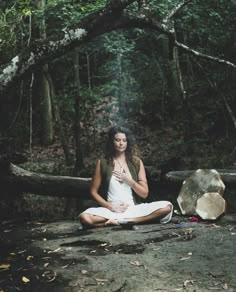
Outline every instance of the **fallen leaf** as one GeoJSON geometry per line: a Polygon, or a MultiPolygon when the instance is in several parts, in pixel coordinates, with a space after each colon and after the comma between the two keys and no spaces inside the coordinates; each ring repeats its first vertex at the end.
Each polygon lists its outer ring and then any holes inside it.
{"type": "Polygon", "coordinates": [[[32,256],[29,256],[25,259],[30,260],[31,260],[35,257],[32,256]]]}
{"type": "Polygon", "coordinates": [[[194,285],[193,284],[193,280],[185,280],[183,284],[184,289],[188,284],[194,285]]]}
{"type": "Polygon", "coordinates": [[[228,288],[228,284],[226,283],[221,287],[225,290],[229,289],[228,288]]]}
{"type": "Polygon", "coordinates": [[[72,264],[70,263],[67,264],[61,267],[64,269],[66,268],[70,265],[72,264]]]}
{"type": "Polygon", "coordinates": [[[104,279],[96,278],[94,279],[98,282],[105,282],[110,281],[108,279],[104,279]]]}
{"type": "Polygon", "coordinates": [[[0,264],[0,269],[2,270],[6,270],[10,268],[10,264],[0,264]]]}
{"type": "Polygon", "coordinates": [[[44,266],[44,268],[48,267],[49,263],[45,263],[44,266]]]}
{"type": "Polygon", "coordinates": [[[221,226],[214,224],[212,224],[212,226],[217,228],[221,227],[221,226]]]}
{"type": "Polygon", "coordinates": [[[139,266],[138,267],[143,265],[141,264],[137,261],[131,261],[130,264],[135,266],[139,266]]]}
{"type": "Polygon", "coordinates": [[[175,232],[170,233],[173,235],[175,235],[179,237],[181,237],[181,235],[175,232]]]}
{"type": "Polygon", "coordinates": [[[192,258],[190,257],[184,257],[179,260],[181,261],[186,260],[192,258]]]}
{"type": "Polygon", "coordinates": [[[57,273],[52,271],[45,271],[42,275],[42,277],[46,278],[47,283],[48,282],[51,282],[55,280],[57,275],[57,273]]]}
{"type": "Polygon", "coordinates": [[[58,249],[48,251],[49,255],[51,253],[55,253],[61,250],[61,248],[56,248],[58,249]]]}
{"type": "Polygon", "coordinates": [[[230,227],[228,230],[231,232],[234,228],[235,230],[235,227],[230,227]]]}
{"type": "Polygon", "coordinates": [[[22,279],[23,282],[26,283],[30,282],[30,279],[26,278],[28,277],[23,276],[22,279]]]}

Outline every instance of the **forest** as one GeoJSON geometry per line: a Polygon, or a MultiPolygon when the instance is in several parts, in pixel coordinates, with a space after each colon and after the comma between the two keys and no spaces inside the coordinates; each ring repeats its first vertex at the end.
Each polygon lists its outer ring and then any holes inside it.
{"type": "MultiPolygon", "coordinates": [[[[202,168],[236,169],[236,109],[235,88],[236,84],[235,35],[235,20],[236,4],[234,0],[214,0],[210,1],[190,0],[110,0],[106,1],[102,0],[1,0],[0,5],[0,137],[1,175],[2,193],[1,209],[5,210],[4,214],[9,214],[8,205],[12,211],[12,202],[8,195],[15,201],[16,196],[26,189],[18,185],[16,191],[10,183],[6,183],[3,178],[6,174],[5,165],[7,161],[33,172],[51,175],[90,178],[93,172],[95,161],[102,153],[105,136],[111,125],[123,124],[129,127],[134,133],[149,176],[155,180],[168,171],[173,170],[188,170],[202,168]]],[[[47,194],[56,190],[52,188],[43,191],[47,194]]],[[[66,188],[62,190],[66,197],[67,193],[66,188]]]]}
{"type": "Polygon", "coordinates": [[[153,292],[183,292],[236,291],[236,214],[236,73],[236,0],[0,0],[0,292],[82,292],[153,292]],[[150,222],[146,224],[104,226],[86,230],[78,218],[78,213],[94,204],[89,195],[89,187],[97,159],[102,156],[107,134],[112,125],[124,125],[133,131],[146,172],[149,190],[148,202],[166,200],[169,208],[173,205],[171,221],[165,224],[150,222]],[[198,186],[193,180],[183,184],[183,179],[197,172],[210,186],[207,190],[202,187],[200,199],[188,196],[190,188],[195,192],[198,186]],[[183,197],[178,196],[181,184],[188,200],[187,207],[201,201],[202,213],[186,214],[178,206],[183,197]],[[209,172],[219,184],[216,190],[209,189],[213,185],[209,172]],[[217,217],[203,217],[216,209],[217,217]]]}

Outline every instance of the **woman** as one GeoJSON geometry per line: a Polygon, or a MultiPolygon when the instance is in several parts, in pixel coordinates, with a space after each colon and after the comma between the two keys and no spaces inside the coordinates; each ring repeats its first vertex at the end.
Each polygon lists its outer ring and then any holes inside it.
{"type": "Polygon", "coordinates": [[[133,139],[128,130],[122,127],[114,127],[109,130],[105,154],[105,158],[97,161],[95,172],[91,185],[90,192],[93,198],[101,207],[90,208],[81,213],[79,217],[81,224],[92,227],[96,227],[109,225],[132,224],[144,223],[158,219],[162,223],[166,223],[170,221],[172,216],[173,208],[172,204],[167,201],[163,201],[148,203],[141,203],[148,197],[148,188],[144,165],[141,159],[136,156],[136,148],[133,139]]]}

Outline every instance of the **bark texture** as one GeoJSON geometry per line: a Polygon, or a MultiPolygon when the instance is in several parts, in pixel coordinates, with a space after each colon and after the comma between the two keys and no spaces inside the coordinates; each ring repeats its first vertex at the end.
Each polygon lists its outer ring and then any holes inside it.
{"type": "Polygon", "coordinates": [[[37,173],[26,170],[11,163],[3,165],[1,165],[1,176],[0,185],[4,185],[5,187],[12,186],[20,192],[25,193],[29,193],[41,195],[60,196],[73,196],[78,198],[85,197],[89,197],[89,188],[91,180],[90,178],[83,178],[64,176],[56,176],[37,173]]]}

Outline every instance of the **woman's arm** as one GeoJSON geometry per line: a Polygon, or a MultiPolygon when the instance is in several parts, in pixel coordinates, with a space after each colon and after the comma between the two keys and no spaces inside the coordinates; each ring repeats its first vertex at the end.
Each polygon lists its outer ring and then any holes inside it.
{"type": "Polygon", "coordinates": [[[102,196],[98,194],[98,191],[100,186],[102,182],[101,168],[100,164],[100,160],[98,160],[96,164],[95,172],[93,177],[90,189],[90,193],[94,200],[101,206],[109,209],[112,210],[112,205],[105,200],[104,200],[102,196]]]}
{"type": "Polygon", "coordinates": [[[137,195],[144,199],[147,198],[148,194],[149,191],[147,182],[145,169],[143,163],[141,159],[140,160],[140,169],[138,175],[138,179],[136,183],[136,181],[132,179],[130,183],[131,188],[132,188],[137,195]]]}

